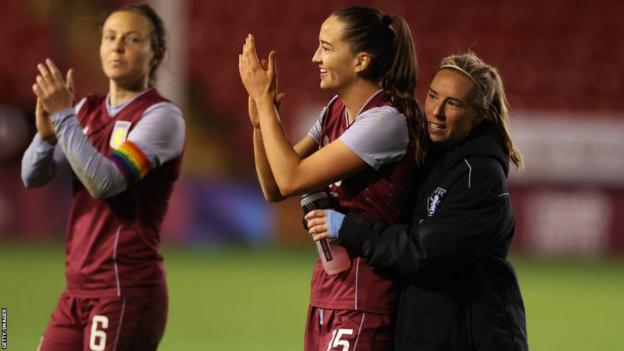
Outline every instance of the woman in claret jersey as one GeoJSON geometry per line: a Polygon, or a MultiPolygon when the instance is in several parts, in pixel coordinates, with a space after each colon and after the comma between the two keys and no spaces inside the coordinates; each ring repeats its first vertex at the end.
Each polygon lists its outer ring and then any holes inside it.
{"type": "MultiPolygon", "coordinates": [[[[416,84],[416,59],[414,45],[407,23],[403,17],[386,15],[375,9],[362,7],[352,7],[333,12],[320,26],[319,45],[312,60],[320,69],[320,88],[335,93],[308,134],[294,146],[290,144],[281,126],[277,108],[283,95],[277,91],[276,53],[271,51],[266,61],[258,58],[253,35],[247,37],[239,58],[239,69],[243,84],[249,95],[249,113],[253,128],[253,140],[256,169],[263,192],[268,201],[278,201],[292,196],[327,189],[336,204],[335,209],[345,212],[355,211],[376,219],[397,223],[404,221],[412,191],[417,161],[423,159],[425,152],[424,121],[414,95],[416,84]]],[[[326,274],[318,260],[314,267],[304,344],[304,350],[388,350],[392,348],[397,287],[391,279],[374,270],[358,254],[350,253],[351,265],[346,271],[333,275],[326,274]]]]}
{"type": "Polygon", "coordinates": [[[41,340],[39,350],[156,350],[165,328],[168,306],[167,287],[161,258],[159,254],[160,228],[174,184],[179,174],[185,134],[185,126],[181,110],[159,94],[154,87],[156,73],[166,50],[164,25],[158,14],[149,5],[127,5],[111,13],[103,23],[100,50],[102,68],[110,83],[107,96],[89,95],[74,105],[74,71],[69,70],[65,79],[53,61],[48,58],[37,66],[38,73],[32,89],[36,96],[36,121],[37,133],[22,159],[22,179],[27,187],[43,186],[52,179],[63,164],[68,164],[73,174],[73,193],[66,238],[66,285],[41,340]]]}

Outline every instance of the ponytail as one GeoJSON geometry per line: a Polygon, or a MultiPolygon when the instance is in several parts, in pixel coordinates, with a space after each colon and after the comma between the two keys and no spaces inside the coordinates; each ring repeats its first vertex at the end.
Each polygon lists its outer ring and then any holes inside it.
{"type": "Polygon", "coordinates": [[[415,157],[419,164],[423,163],[427,149],[427,142],[426,125],[424,115],[421,110],[419,105],[414,96],[417,83],[417,60],[416,51],[410,29],[408,24],[404,18],[399,16],[391,16],[390,28],[394,34],[392,53],[393,51],[392,63],[388,70],[382,78],[382,87],[387,94],[391,97],[392,104],[402,113],[407,117],[408,124],[410,133],[415,145],[415,157]]]}
{"type": "Polygon", "coordinates": [[[523,165],[523,158],[517,146],[513,143],[509,127],[509,105],[505,95],[502,79],[496,69],[492,67],[492,74],[494,82],[494,87],[495,91],[491,105],[491,108],[488,114],[492,116],[488,119],[493,120],[504,142],[506,150],[512,163],[521,169],[523,165]]]}
{"type": "Polygon", "coordinates": [[[337,17],[346,25],[343,39],[349,43],[353,52],[368,52],[372,58],[371,62],[365,71],[360,73],[362,78],[380,85],[385,92],[390,98],[392,105],[407,118],[410,139],[415,147],[415,156],[418,163],[422,164],[426,156],[428,141],[424,116],[415,98],[415,90],[417,82],[417,67],[416,52],[409,26],[403,17],[386,15],[375,9],[364,7],[351,7],[335,11],[332,15],[337,17]]]}

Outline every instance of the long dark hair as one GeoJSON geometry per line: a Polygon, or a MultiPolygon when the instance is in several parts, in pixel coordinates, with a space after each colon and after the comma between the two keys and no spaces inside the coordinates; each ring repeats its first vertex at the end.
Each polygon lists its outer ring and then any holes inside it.
{"type": "Polygon", "coordinates": [[[394,107],[407,117],[409,131],[415,146],[415,156],[419,163],[423,162],[428,146],[428,138],[426,132],[424,115],[415,97],[415,90],[417,83],[417,64],[416,51],[409,26],[403,17],[386,15],[376,9],[365,7],[350,7],[335,11],[333,15],[345,24],[345,31],[342,39],[350,44],[352,52],[368,52],[371,56],[371,62],[366,70],[360,74],[363,78],[380,85],[389,96],[394,107]]]}
{"type": "MultiPolygon", "coordinates": [[[[167,49],[166,42],[166,31],[162,19],[150,5],[146,4],[128,4],[114,10],[107,15],[106,19],[116,12],[130,12],[138,14],[148,19],[152,26],[152,30],[150,34],[150,38],[151,48],[154,54],[155,63],[150,67],[148,87],[153,87],[156,82],[156,73],[163,59],[167,49]]],[[[99,27],[102,27],[104,22],[103,20],[99,27]]]]}

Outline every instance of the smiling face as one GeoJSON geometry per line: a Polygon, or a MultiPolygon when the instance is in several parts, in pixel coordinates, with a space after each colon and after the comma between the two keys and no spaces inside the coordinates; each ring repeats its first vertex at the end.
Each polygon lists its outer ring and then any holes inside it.
{"type": "Polygon", "coordinates": [[[147,18],[134,12],[120,11],[110,15],[104,24],[102,31],[102,39],[100,49],[100,56],[104,73],[111,80],[121,85],[132,86],[140,84],[143,88],[147,87],[150,69],[155,63],[153,51],[151,45],[151,36],[152,26],[147,18]]]}
{"type": "Polygon", "coordinates": [[[329,89],[338,92],[343,90],[358,79],[358,73],[361,69],[361,63],[357,55],[352,53],[350,46],[347,42],[342,39],[346,24],[335,16],[331,16],[324,21],[321,27],[319,37],[319,46],[314,55],[312,61],[320,66],[320,85],[321,89],[329,89]]]}
{"type": "Polygon", "coordinates": [[[441,69],[437,73],[431,83],[425,102],[425,112],[427,121],[428,133],[433,143],[440,143],[446,146],[451,147],[464,140],[476,125],[480,123],[482,119],[479,113],[470,103],[474,84],[470,79],[451,69],[441,69]]]}

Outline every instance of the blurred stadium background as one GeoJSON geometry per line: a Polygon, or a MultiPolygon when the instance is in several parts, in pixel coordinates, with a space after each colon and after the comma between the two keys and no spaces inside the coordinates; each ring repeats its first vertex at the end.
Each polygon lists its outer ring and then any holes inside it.
{"type": "MultiPolygon", "coordinates": [[[[321,22],[335,9],[354,4],[374,6],[387,13],[403,15],[411,25],[418,51],[420,100],[442,56],[471,49],[501,70],[512,108],[512,132],[526,158],[526,170],[512,175],[512,197],[518,222],[512,260],[517,266],[526,304],[531,350],[624,350],[624,40],[624,3],[616,0],[410,1],[256,1],[152,0],[152,4],[164,18],[169,32],[169,53],[160,71],[159,89],[182,107],[188,124],[184,175],[177,185],[163,232],[163,248],[170,286],[170,317],[161,350],[301,350],[311,266],[314,259],[314,248],[302,229],[297,199],[278,204],[265,204],[254,176],[250,126],[246,114],[246,97],[238,76],[236,57],[247,33],[254,33],[261,55],[277,49],[280,87],[287,95],[282,108],[282,119],[293,142],[305,134],[330,94],[318,90],[318,68],[311,62],[321,22]]],[[[0,5],[0,285],[0,306],[8,309],[8,350],[34,350],[64,283],[62,242],[70,192],[69,183],[61,179],[42,189],[24,190],[19,178],[21,156],[34,134],[34,99],[31,90],[37,63],[50,56],[65,70],[74,66],[78,96],[91,92],[106,93],[107,85],[100,68],[98,23],[109,10],[128,1],[34,0],[1,0],[0,5]]]]}

